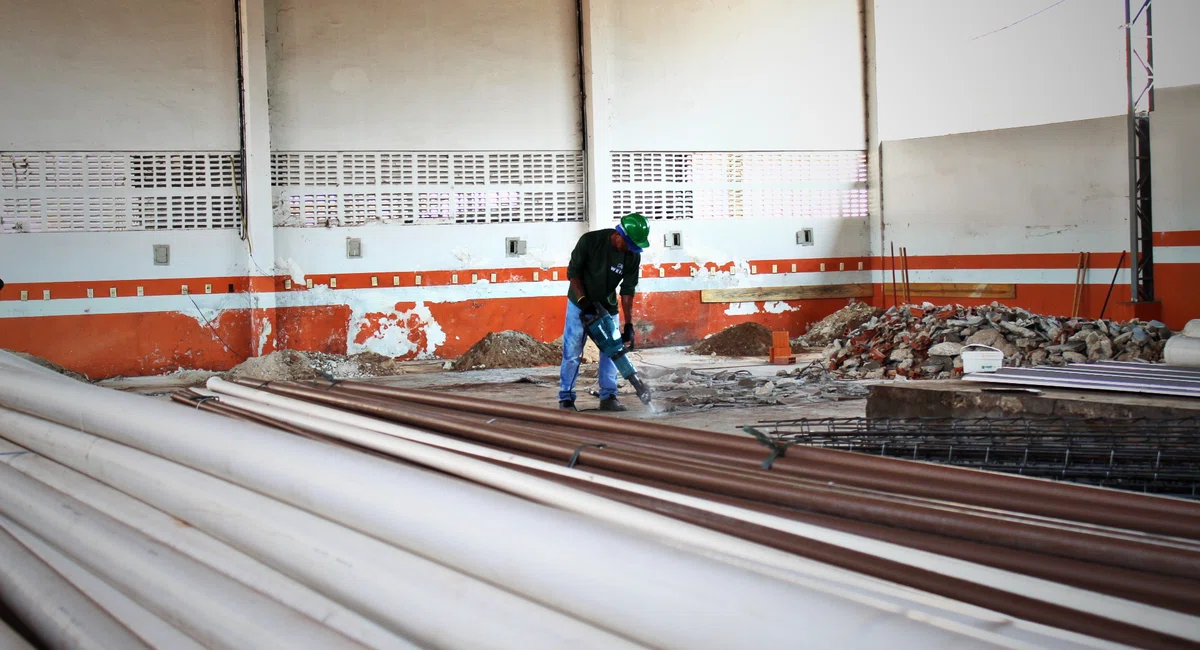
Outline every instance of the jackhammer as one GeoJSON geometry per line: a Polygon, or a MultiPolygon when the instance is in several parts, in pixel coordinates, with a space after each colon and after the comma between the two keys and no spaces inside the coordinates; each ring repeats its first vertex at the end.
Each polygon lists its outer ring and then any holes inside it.
{"type": "Polygon", "coordinates": [[[594,315],[584,316],[584,327],[587,334],[595,343],[601,353],[609,357],[615,364],[621,376],[633,386],[640,400],[646,405],[650,405],[652,397],[650,387],[642,381],[637,371],[627,357],[627,353],[615,321],[609,312],[601,306],[597,304],[594,315]]]}

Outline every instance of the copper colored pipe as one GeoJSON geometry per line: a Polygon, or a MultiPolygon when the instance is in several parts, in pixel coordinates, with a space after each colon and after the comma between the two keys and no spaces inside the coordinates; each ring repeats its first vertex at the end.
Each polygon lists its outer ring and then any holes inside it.
{"type": "Polygon", "coordinates": [[[406,412],[388,401],[289,384],[272,384],[268,390],[328,405],[343,407],[383,418],[565,462],[575,454],[580,465],[604,468],[732,496],[916,530],[936,533],[1047,554],[1086,559],[1102,564],[1188,577],[1200,577],[1200,554],[1172,547],[1158,547],[1122,539],[1115,539],[1011,521],[1000,521],[981,516],[889,501],[885,497],[840,493],[835,490],[803,486],[765,472],[751,472],[734,469],[717,470],[695,464],[626,451],[578,447],[569,443],[499,431],[491,427],[406,412]]]}
{"type": "Polygon", "coordinates": [[[1178,648],[1192,645],[1187,640],[1118,621],[917,568],[814,540],[802,539],[780,531],[657,499],[583,481],[573,481],[565,477],[519,468],[528,473],[630,505],[820,562],[1012,616],[1017,618],[1136,647],[1151,648],[1178,648]]]}
{"type": "MultiPolygon", "coordinates": [[[[792,446],[785,457],[776,460],[772,471],[808,474],[816,461],[848,473],[845,482],[875,489],[896,489],[882,479],[904,482],[907,492],[923,496],[1094,524],[1193,539],[1200,538],[1200,507],[1193,503],[1035,479],[810,447],[792,446]]],[[[422,391],[372,385],[359,382],[341,382],[331,391],[382,397],[500,417],[574,428],[646,437],[692,446],[697,444],[764,457],[768,451],[753,439],[666,425],[572,413],[531,406],[517,406],[488,400],[463,398],[422,391]]],[[[255,387],[262,386],[262,382],[243,380],[237,383],[255,387]]]]}
{"type": "Polygon", "coordinates": [[[893,307],[898,308],[899,303],[896,270],[896,256],[894,242],[890,242],[891,250],[892,293],[893,303],[893,307]]]}

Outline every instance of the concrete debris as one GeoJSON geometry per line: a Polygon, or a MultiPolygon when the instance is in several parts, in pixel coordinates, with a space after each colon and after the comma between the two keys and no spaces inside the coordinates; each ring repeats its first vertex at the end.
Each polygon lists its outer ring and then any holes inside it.
{"type": "Polygon", "coordinates": [[[693,354],[738,357],[761,356],[769,356],[772,343],[772,334],[770,329],[763,325],[755,322],[748,322],[727,328],[693,345],[691,350],[693,354]]]}
{"type": "Polygon", "coordinates": [[[1125,361],[1161,362],[1163,349],[1172,332],[1158,321],[1118,323],[1113,321],[1047,317],[997,303],[970,308],[959,305],[937,306],[927,303],[919,307],[892,308],[828,343],[823,353],[827,367],[850,379],[885,378],[948,378],[961,376],[963,367],[961,355],[967,345],[982,344],[1002,351],[1008,367],[1063,366],[1067,364],[1110,360],[1125,361]]]}
{"type": "Polygon", "coordinates": [[[283,350],[259,357],[250,358],[224,374],[225,379],[259,379],[267,381],[307,381],[320,378],[355,379],[403,374],[403,370],[394,359],[372,352],[366,352],[351,356],[291,350],[283,350]]]}
{"type": "Polygon", "coordinates": [[[810,326],[806,334],[799,338],[792,341],[794,351],[799,352],[806,348],[813,347],[819,348],[828,345],[834,340],[844,336],[848,332],[861,326],[883,313],[881,309],[876,308],[861,302],[854,302],[810,326]]]}
{"type": "Polygon", "coordinates": [[[527,368],[543,366],[559,365],[562,360],[562,344],[542,343],[523,332],[509,330],[490,333],[473,346],[454,363],[454,370],[461,371],[501,368],[527,368]]]}
{"type": "Polygon", "coordinates": [[[726,370],[713,373],[696,371],[686,368],[647,367],[643,372],[655,387],[655,404],[667,411],[698,410],[713,408],[739,408],[776,405],[800,405],[820,401],[839,401],[865,399],[868,391],[867,386],[840,380],[824,368],[821,362],[813,362],[807,366],[779,372],[776,378],[754,377],[746,370],[726,370]]]}

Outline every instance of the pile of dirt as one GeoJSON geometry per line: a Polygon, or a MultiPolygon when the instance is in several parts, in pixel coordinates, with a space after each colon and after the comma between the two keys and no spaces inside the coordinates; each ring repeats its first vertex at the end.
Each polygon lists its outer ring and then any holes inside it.
{"type": "Polygon", "coordinates": [[[690,348],[692,353],[700,355],[733,356],[768,356],[772,345],[772,331],[761,323],[749,322],[730,327],[699,342],[690,348]]]}
{"type": "Polygon", "coordinates": [[[828,316],[822,320],[810,326],[806,334],[792,343],[807,347],[825,347],[848,332],[857,328],[883,313],[881,309],[876,308],[861,302],[854,302],[846,307],[828,316]]]}
{"type": "MultiPolygon", "coordinates": [[[[600,358],[600,353],[594,341],[589,338],[585,341],[582,364],[597,364],[600,358]]],[[[561,350],[563,343],[563,337],[560,337],[549,344],[559,349],[561,359],[561,350]]]]}
{"type": "Polygon", "coordinates": [[[562,354],[561,344],[543,343],[522,332],[510,330],[496,333],[490,333],[474,345],[454,363],[454,370],[459,371],[499,368],[524,368],[557,365],[561,362],[562,354]]]}
{"type": "Polygon", "coordinates": [[[70,370],[43,358],[28,353],[20,352],[11,352],[15,355],[20,358],[73,379],[86,382],[90,381],[87,376],[70,370]]]}
{"type": "Polygon", "coordinates": [[[270,381],[306,381],[321,378],[353,379],[397,375],[403,372],[394,359],[371,351],[349,356],[291,350],[282,350],[265,356],[250,358],[224,374],[227,379],[249,378],[270,381]]]}

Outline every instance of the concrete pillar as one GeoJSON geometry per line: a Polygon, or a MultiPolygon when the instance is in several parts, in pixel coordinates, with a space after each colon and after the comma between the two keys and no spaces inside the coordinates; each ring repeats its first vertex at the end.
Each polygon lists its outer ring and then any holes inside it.
{"type": "Polygon", "coordinates": [[[613,223],[612,176],[611,161],[612,109],[611,104],[614,91],[612,37],[616,9],[614,0],[580,0],[582,20],[582,36],[585,128],[586,134],[584,145],[588,173],[587,183],[588,223],[590,230],[611,227],[613,223]]]}
{"type": "Polygon", "coordinates": [[[246,226],[244,236],[248,259],[248,286],[251,314],[251,351],[256,356],[274,351],[276,335],[274,263],[275,257],[272,192],[270,174],[270,159],[271,155],[264,0],[237,0],[239,59],[241,81],[242,133],[245,178],[243,183],[246,226]]]}

